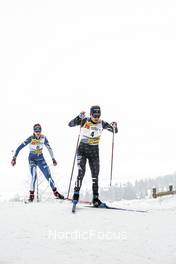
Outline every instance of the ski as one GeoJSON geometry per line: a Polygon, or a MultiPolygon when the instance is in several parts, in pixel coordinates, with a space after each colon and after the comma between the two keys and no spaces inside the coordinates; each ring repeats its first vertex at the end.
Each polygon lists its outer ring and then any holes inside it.
{"type": "MultiPolygon", "coordinates": [[[[91,205],[92,203],[90,201],[84,200],[79,200],[79,203],[82,204],[87,204],[91,205]]],[[[72,201],[74,199],[70,198],[65,198],[64,200],[72,201]]]]}
{"type": "Polygon", "coordinates": [[[149,211],[145,210],[131,209],[116,207],[112,207],[105,204],[104,205],[103,207],[97,207],[85,205],[84,207],[92,208],[101,209],[109,209],[121,211],[134,212],[142,213],[146,213],[149,211]]]}
{"type": "Polygon", "coordinates": [[[31,202],[27,200],[22,201],[25,203],[23,204],[31,204],[35,202],[31,202]]]}

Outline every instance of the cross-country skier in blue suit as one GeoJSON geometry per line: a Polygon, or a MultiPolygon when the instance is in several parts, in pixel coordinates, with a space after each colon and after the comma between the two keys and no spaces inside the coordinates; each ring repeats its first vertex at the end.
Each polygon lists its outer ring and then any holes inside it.
{"type": "Polygon", "coordinates": [[[29,146],[30,150],[28,159],[29,161],[30,170],[32,178],[31,180],[30,191],[29,200],[31,203],[34,199],[35,186],[37,175],[37,166],[38,166],[48,181],[51,188],[56,198],[60,199],[64,199],[64,196],[62,195],[58,192],[53,179],[52,179],[50,170],[45,160],[42,152],[43,148],[44,144],[47,148],[49,152],[53,162],[53,165],[56,167],[57,163],[54,157],[53,152],[46,137],[42,134],[41,135],[42,129],[40,124],[35,124],[33,128],[33,135],[29,137],[16,149],[15,153],[11,162],[12,166],[15,166],[16,162],[16,159],[19,153],[25,146],[29,144],[29,146]]]}

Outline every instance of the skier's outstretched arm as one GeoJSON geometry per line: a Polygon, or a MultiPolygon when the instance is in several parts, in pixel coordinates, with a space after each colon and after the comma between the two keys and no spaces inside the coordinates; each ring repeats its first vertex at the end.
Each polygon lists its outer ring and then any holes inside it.
{"type": "Polygon", "coordinates": [[[16,163],[16,159],[20,151],[26,146],[30,143],[31,139],[31,137],[28,138],[20,145],[19,146],[16,150],[12,160],[11,163],[13,167],[16,163]]]}
{"type": "Polygon", "coordinates": [[[47,138],[45,136],[45,142],[44,143],[47,148],[50,155],[52,159],[54,167],[55,166],[57,165],[57,162],[54,157],[53,151],[51,147],[47,138]]]}
{"type": "Polygon", "coordinates": [[[108,131],[112,132],[115,131],[113,132],[118,133],[117,123],[115,122],[113,122],[109,124],[108,122],[102,121],[103,127],[103,129],[107,129],[108,131]]]}
{"type": "Polygon", "coordinates": [[[85,113],[83,110],[80,114],[68,123],[68,126],[72,127],[76,126],[81,125],[83,121],[85,118],[85,113]]]}

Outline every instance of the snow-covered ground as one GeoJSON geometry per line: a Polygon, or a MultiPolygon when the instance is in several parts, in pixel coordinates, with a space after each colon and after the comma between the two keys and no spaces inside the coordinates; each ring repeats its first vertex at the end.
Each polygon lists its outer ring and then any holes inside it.
{"type": "Polygon", "coordinates": [[[87,208],[82,205],[78,205],[78,210],[76,214],[71,214],[71,204],[66,201],[52,201],[29,204],[25,204],[21,202],[0,202],[0,209],[1,213],[0,222],[0,264],[37,264],[41,263],[62,264],[70,263],[77,264],[81,263],[88,264],[110,263],[115,264],[127,264],[131,263],[138,264],[176,264],[176,245],[175,241],[176,235],[176,197],[170,196],[155,200],[151,199],[147,200],[122,201],[112,204],[126,208],[145,209],[150,210],[146,213],[139,213],[101,209],[87,208]]]}

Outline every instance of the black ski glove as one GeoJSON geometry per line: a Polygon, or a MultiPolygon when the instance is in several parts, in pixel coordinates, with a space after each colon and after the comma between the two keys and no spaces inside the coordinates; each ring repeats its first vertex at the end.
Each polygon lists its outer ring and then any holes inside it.
{"type": "Polygon", "coordinates": [[[112,122],[110,125],[112,126],[115,133],[119,132],[118,131],[117,124],[117,122],[112,122]]]}
{"type": "Polygon", "coordinates": [[[117,122],[112,122],[111,125],[115,130],[117,127],[117,122]]]}
{"type": "Polygon", "coordinates": [[[53,157],[52,162],[53,160],[53,165],[56,166],[57,164],[57,162],[53,157]]]}
{"type": "Polygon", "coordinates": [[[12,162],[11,160],[11,165],[14,166],[16,165],[16,157],[13,157],[12,162]]]}

